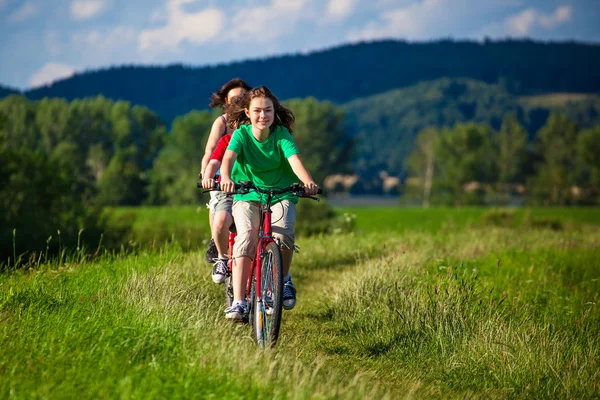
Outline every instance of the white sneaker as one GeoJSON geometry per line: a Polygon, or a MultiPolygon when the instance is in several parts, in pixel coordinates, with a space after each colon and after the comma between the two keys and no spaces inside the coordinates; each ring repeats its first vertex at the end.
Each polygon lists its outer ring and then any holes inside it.
{"type": "Polygon", "coordinates": [[[212,276],[213,282],[220,284],[224,283],[226,279],[228,272],[227,259],[217,259],[214,264],[213,269],[212,276]]]}
{"type": "Polygon", "coordinates": [[[247,306],[244,305],[240,303],[234,303],[232,306],[225,309],[226,317],[226,319],[229,319],[237,321],[242,321],[244,317],[247,312],[247,306]]]}

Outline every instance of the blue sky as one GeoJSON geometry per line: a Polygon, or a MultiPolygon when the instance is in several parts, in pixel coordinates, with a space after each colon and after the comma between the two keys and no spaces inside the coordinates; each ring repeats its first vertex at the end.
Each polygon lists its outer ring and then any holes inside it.
{"type": "Polygon", "coordinates": [[[146,64],[161,65],[180,63],[197,66],[288,53],[307,52],[350,42],[387,38],[400,38],[415,42],[443,38],[467,39],[527,37],[539,40],[573,40],[600,43],[600,0],[245,0],[0,0],[0,84],[22,89],[43,85],[57,78],[68,76],[75,72],[122,64],[146,64]]]}

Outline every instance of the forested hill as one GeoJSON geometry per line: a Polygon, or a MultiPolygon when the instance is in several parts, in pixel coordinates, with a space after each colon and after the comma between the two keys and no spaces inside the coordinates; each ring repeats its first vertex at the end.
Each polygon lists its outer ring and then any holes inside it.
{"type": "Polygon", "coordinates": [[[425,43],[409,43],[402,41],[389,40],[348,45],[306,54],[288,55],[207,67],[175,65],[164,67],[122,66],[81,73],[49,86],[26,91],[25,95],[31,99],[39,99],[44,97],[81,98],[102,94],[107,98],[127,100],[134,104],[146,105],[167,122],[194,109],[206,109],[211,92],[233,77],[241,77],[253,85],[268,85],[282,99],[312,96],[320,100],[327,99],[339,104],[363,97],[441,77],[474,79],[489,83],[500,83],[514,94],[530,94],[550,92],[574,92],[585,93],[600,92],[600,45],[576,43],[543,43],[526,40],[490,41],[481,42],[449,40],[425,43]]]}
{"type": "Polygon", "coordinates": [[[5,97],[11,94],[18,93],[18,91],[2,85],[0,85],[0,99],[5,97]]]}
{"type": "Polygon", "coordinates": [[[516,96],[510,93],[501,85],[466,79],[444,79],[422,82],[412,86],[354,100],[343,105],[346,116],[345,133],[356,142],[354,163],[360,176],[369,176],[385,170],[395,174],[403,174],[405,158],[412,150],[415,137],[423,129],[434,126],[441,127],[463,122],[485,123],[497,130],[506,114],[513,114],[526,129],[532,139],[553,111],[564,113],[582,128],[589,128],[600,124],[600,97],[596,95],[580,95],[551,94],[535,96],[516,96]]]}

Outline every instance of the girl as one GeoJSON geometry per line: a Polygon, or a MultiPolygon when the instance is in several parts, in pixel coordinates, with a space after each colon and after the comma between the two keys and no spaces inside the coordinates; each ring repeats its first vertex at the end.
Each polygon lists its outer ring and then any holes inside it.
{"type": "MultiPolygon", "coordinates": [[[[214,260],[212,278],[215,283],[224,283],[228,270],[228,243],[229,229],[233,222],[232,211],[233,198],[225,192],[221,191],[215,193],[211,201],[212,205],[213,219],[211,229],[212,237],[216,246],[218,257],[214,260]]],[[[233,133],[227,133],[218,141],[205,170],[205,174],[202,180],[202,187],[209,190],[213,188],[215,181],[213,178],[216,174],[220,167],[225,153],[233,133]]],[[[232,107],[244,107],[239,105],[243,99],[239,97],[234,97],[224,108],[226,112],[232,107]]]]}
{"type": "MultiPolygon", "coordinates": [[[[244,96],[239,107],[228,112],[227,117],[229,126],[240,126],[234,133],[225,153],[221,168],[221,191],[234,192],[234,181],[249,180],[264,188],[284,188],[299,180],[304,183],[306,194],[313,195],[317,193],[318,187],[299,156],[299,152],[291,135],[294,116],[290,110],[282,106],[267,87],[261,86],[248,91],[244,96]],[[232,168],[236,161],[237,165],[232,178],[232,168]]],[[[256,250],[259,224],[260,195],[254,192],[246,194],[235,194],[232,210],[238,234],[233,251],[235,262],[233,277],[234,301],[231,307],[225,310],[226,318],[240,320],[247,311],[247,305],[244,300],[245,285],[256,250]]],[[[279,196],[277,206],[273,207],[272,221],[273,235],[279,238],[282,246],[284,276],[283,307],[288,310],[294,308],[296,301],[296,291],[289,274],[294,245],[294,226],[296,213],[295,206],[298,200],[293,194],[279,196]]]]}
{"type": "MultiPolygon", "coordinates": [[[[212,94],[209,106],[213,108],[220,106],[224,107],[231,102],[232,99],[245,93],[252,88],[241,78],[235,78],[224,84],[217,92],[212,94]]],[[[221,116],[217,117],[213,123],[211,129],[207,142],[204,155],[201,162],[200,179],[204,179],[207,166],[218,141],[221,137],[233,131],[227,126],[226,121],[227,114],[224,112],[221,116]]],[[[214,236],[210,241],[208,250],[206,255],[207,261],[211,262],[218,257],[217,251],[214,236]]],[[[215,210],[215,204],[214,193],[211,193],[211,200],[209,203],[209,223],[212,232],[213,221],[215,210]]]]}

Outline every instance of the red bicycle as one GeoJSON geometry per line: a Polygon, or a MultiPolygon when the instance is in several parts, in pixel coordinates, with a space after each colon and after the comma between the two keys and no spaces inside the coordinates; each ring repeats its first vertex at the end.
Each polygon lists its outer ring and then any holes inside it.
{"type": "MultiPolygon", "coordinates": [[[[283,300],[283,264],[279,241],[272,234],[271,218],[272,214],[271,208],[273,200],[279,195],[286,193],[291,193],[301,198],[307,198],[319,201],[319,199],[305,194],[303,184],[293,184],[283,189],[261,189],[248,180],[236,184],[236,193],[246,193],[253,190],[266,196],[261,207],[257,249],[255,257],[251,264],[251,269],[246,287],[245,299],[249,305],[249,313],[246,320],[252,327],[253,337],[260,348],[273,347],[277,342],[280,330],[283,300]]],[[[228,267],[228,272],[225,283],[226,304],[229,308],[233,301],[233,289],[231,275],[234,263],[232,250],[236,235],[235,227],[231,227],[228,241],[229,247],[228,254],[229,258],[228,267]]],[[[322,194],[323,190],[319,189],[318,194],[322,194]]],[[[219,190],[218,184],[214,189],[219,190]]]]}

